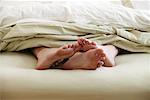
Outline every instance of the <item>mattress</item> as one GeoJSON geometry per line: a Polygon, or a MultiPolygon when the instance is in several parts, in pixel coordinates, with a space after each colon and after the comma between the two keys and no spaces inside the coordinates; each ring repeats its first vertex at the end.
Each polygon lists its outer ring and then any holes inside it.
{"type": "Polygon", "coordinates": [[[116,60],[117,64],[115,67],[102,67],[95,70],[61,70],[57,69],[39,70],[35,70],[34,67],[36,64],[36,60],[34,56],[29,53],[13,52],[5,52],[0,54],[0,100],[150,100],[150,62],[150,54],[143,53],[131,54],[121,55],[117,56],[116,60]]]}

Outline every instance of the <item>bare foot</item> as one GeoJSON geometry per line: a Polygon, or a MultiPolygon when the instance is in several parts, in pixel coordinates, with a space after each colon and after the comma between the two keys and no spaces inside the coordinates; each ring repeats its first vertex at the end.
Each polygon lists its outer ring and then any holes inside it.
{"type": "Polygon", "coordinates": [[[75,54],[71,57],[70,58],[63,66],[63,69],[96,69],[96,68],[101,66],[101,64],[103,64],[101,60],[104,60],[105,55],[104,55],[102,50],[100,49],[90,49],[92,50],[88,50],[88,51],[83,53],[79,52],[75,54]]]}
{"type": "Polygon", "coordinates": [[[76,43],[69,45],[64,46],[59,48],[43,48],[45,47],[38,48],[34,50],[34,54],[35,54],[38,60],[37,64],[36,69],[41,70],[47,69],[50,68],[51,65],[55,62],[59,60],[67,58],[73,56],[75,52],[76,53],[80,48],[80,46],[76,41],[76,43]]]}
{"type": "Polygon", "coordinates": [[[118,53],[118,50],[112,45],[108,45],[104,46],[98,45],[96,43],[84,38],[80,38],[79,40],[78,38],[78,42],[81,46],[81,50],[83,51],[87,51],[91,49],[99,48],[102,49],[105,55],[106,59],[104,61],[104,66],[109,67],[111,67],[115,65],[115,58],[118,53]]]}
{"type": "Polygon", "coordinates": [[[104,61],[104,66],[106,67],[110,67],[115,66],[115,58],[118,53],[118,51],[115,46],[111,45],[107,45],[105,46],[100,46],[97,48],[101,48],[103,51],[106,57],[106,59],[104,61]]]}
{"type": "Polygon", "coordinates": [[[89,40],[84,38],[81,38],[77,40],[78,42],[81,46],[81,51],[88,51],[88,50],[97,48],[97,46],[95,42],[89,40]]]}

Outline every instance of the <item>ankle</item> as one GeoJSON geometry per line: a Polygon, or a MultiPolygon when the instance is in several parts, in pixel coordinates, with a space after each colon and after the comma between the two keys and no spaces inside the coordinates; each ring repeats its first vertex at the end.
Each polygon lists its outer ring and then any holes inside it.
{"type": "Polygon", "coordinates": [[[35,56],[37,57],[40,51],[43,51],[41,50],[45,49],[45,47],[39,47],[35,48],[32,50],[35,56]]]}

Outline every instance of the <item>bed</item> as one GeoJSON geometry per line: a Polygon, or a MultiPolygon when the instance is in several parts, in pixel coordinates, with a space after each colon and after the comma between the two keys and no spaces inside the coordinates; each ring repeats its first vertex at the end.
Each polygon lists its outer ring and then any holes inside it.
{"type": "Polygon", "coordinates": [[[0,55],[0,62],[1,60],[0,67],[0,90],[1,90],[0,94],[1,100],[39,100],[96,100],[101,100],[99,99],[108,100],[149,100],[150,98],[149,93],[150,95],[150,82],[149,80],[150,74],[149,70],[150,66],[150,54],[141,53],[139,54],[129,54],[117,56],[116,60],[117,66],[109,68],[104,67],[94,70],[62,70],[54,69],[41,71],[33,69],[36,64],[36,60],[32,55],[28,53],[9,52],[5,52],[0,55]]]}
{"type": "MultiPolygon", "coordinates": [[[[64,17],[60,16],[61,14],[63,15],[67,8],[65,10],[61,9],[62,13],[58,15],[56,15],[58,17],[46,17],[52,19],[52,25],[56,26],[60,26],[64,25],[65,29],[60,29],[63,33],[67,32],[71,34],[70,38],[63,36],[57,37],[57,35],[61,32],[53,30],[47,31],[46,27],[38,30],[45,34],[40,34],[33,27],[36,24],[36,26],[45,25],[45,21],[47,24],[47,20],[42,20],[40,14],[38,15],[38,19],[29,18],[28,14],[23,16],[28,18],[23,18],[20,14],[17,16],[18,12],[25,6],[32,4],[33,7],[32,10],[37,9],[37,5],[40,6],[47,3],[43,2],[37,3],[30,2],[26,5],[20,4],[21,8],[17,9],[12,6],[14,2],[12,2],[9,6],[5,6],[7,9],[1,9],[1,16],[4,15],[0,19],[1,24],[0,31],[0,52],[0,100],[150,100],[150,53],[150,46],[149,42],[150,37],[149,33],[150,26],[148,14],[144,14],[144,18],[139,21],[143,22],[138,22],[131,25],[127,23],[121,24],[115,19],[116,23],[110,23],[116,26],[114,27],[106,27],[101,26],[99,31],[96,26],[84,26],[92,21],[87,18],[86,20],[83,20],[84,16],[80,17],[71,17],[75,19],[72,19],[65,17],[68,13],[65,13],[64,17]],[[135,52],[130,54],[118,55],[115,60],[116,60],[116,66],[112,67],[101,67],[94,70],[63,70],[59,69],[37,70],[35,68],[37,60],[30,52],[18,52],[27,48],[37,47],[42,45],[52,47],[57,47],[66,43],[70,43],[77,39],[75,31],[77,31],[82,34],[88,32],[94,33],[96,31],[92,28],[97,28],[97,32],[108,33],[101,35],[102,34],[88,35],[84,36],[101,44],[110,43],[118,47],[135,52]],[[17,13],[12,13],[12,16],[8,16],[9,13],[5,13],[6,10],[10,11],[15,10],[13,11],[17,13]],[[62,22],[73,23],[79,23],[70,27],[68,24],[63,24],[62,22]],[[114,37],[114,30],[117,30],[119,38],[114,37]],[[134,26],[134,28],[129,27],[125,28],[126,25],[134,26]],[[55,34],[48,35],[48,32],[55,33],[59,33],[55,34]],[[144,40],[138,38],[140,34],[144,40]],[[133,29],[139,29],[140,27],[140,31],[133,29]],[[70,31],[69,29],[73,29],[74,31],[70,31]],[[24,35],[19,33],[24,32],[24,35]],[[31,27],[24,27],[30,25],[31,27]],[[37,32],[39,34],[34,34],[37,32]],[[37,37],[36,39],[32,37],[37,37]]],[[[29,10],[23,14],[30,13],[33,18],[36,14],[29,10]]],[[[109,25],[107,20],[105,24],[109,25]]],[[[131,22],[126,19],[126,22],[131,22]]],[[[2,3],[7,4],[6,1],[2,3]]],[[[55,16],[56,13],[52,12],[55,16]]],[[[80,4],[76,5],[80,7],[80,4]]],[[[137,18],[141,19],[141,16],[137,18]]],[[[95,24],[101,24],[100,22],[95,24]]],[[[54,28],[57,30],[59,28],[54,28]]]]}

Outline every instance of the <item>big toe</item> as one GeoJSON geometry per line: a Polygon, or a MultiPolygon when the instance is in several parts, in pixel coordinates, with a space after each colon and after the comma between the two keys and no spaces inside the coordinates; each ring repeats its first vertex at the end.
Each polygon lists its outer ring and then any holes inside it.
{"type": "Polygon", "coordinates": [[[101,61],[105,60],[106,56],[105,58],[105,54],[104,54],[102,49],[95,49],[94,53],[95,51],[95,55],[97,60],[103,60],[101,61]]]}

